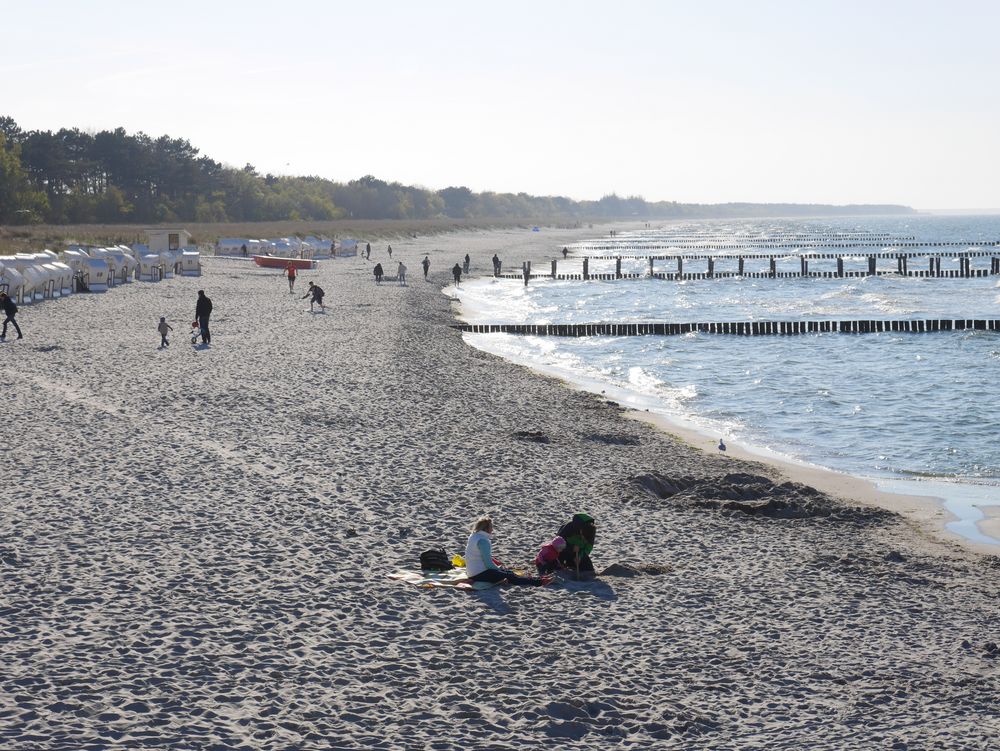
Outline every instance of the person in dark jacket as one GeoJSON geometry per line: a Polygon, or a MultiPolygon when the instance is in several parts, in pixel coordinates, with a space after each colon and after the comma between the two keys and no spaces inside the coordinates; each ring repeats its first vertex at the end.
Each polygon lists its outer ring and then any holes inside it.
{"type": "Polygon", "coordinates": [[[596,524],[594,518],[585,513],[578,513],[573,516],[571,521],[561,527],[557,535],[565,540],[566,545],[559,556],[559,561],[567,568],[576,572],[578,578],[590,578],[594,576],[594,567],[590,557],[593,548],[596,535],[596,524]]]}
{"type": "Polygon", "coordinates": [[[381,263],[377,263],[373,269],[373,272],[377,286],[381,284],[381,283],[384,272],[381,263]]]}
{"type": "Polygon", "coordinates": [[[17,332],[17,339],[22,339],[23,336],[15,317],[18,311],[16,303],[9,296],[6,292],[0,292],[0,307],[5,315],[3,323],[2,335],[0,335],[0,339],[5,339],[7,331],[8,323],[13,325],[14,330],[17,332]]]}
{"type": "Polygon", "coordinates": [[[430,263],[429,256],[425,255],[425,257],[421,263],[423,269],[423,273],[425,280],[427,279],[430,263]]]}
{"type": "Polygon", "coordinates": [[[324,294],[324,290],[320,287],[312,282],[310,282],[307,294],[302,299],[310,297],[310,311],[313,311],[313,305],[317,303],[321,305],[321,310],[325,312],[325,306],[323,302],[324,294]]]}
{"type": "Polygon", "coordinates": [[[494,275],[498,277],[501,272],[501,262],[497,254],[494,254],[492,261],[494,269],[494,275]]]}
{"type": "Polygon", "coordinates": [[[457,262],[452,269],[454,279],[456,286],[460,286],[460,282],[462,273],[462,267],[457,262]]]}
{"type": "Polygon", "coordinates": [[[209,321],[213,308],[212,301],[207,296],[203,290],[199,290],[196,306],[196,312],[195,319],[199,323],[201,338],[203,344],[209,344],[211,340],[211,336],[209,326],[209,321]]]}

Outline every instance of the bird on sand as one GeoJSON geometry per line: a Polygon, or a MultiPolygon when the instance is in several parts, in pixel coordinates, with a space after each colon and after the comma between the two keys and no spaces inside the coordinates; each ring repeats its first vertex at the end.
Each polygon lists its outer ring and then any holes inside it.
{"type": "Polygon", "coordinates": [[[726,446],[723,440],[721,438],[718,445],[718,450],[721,452],[726,452],[726,446]]]}

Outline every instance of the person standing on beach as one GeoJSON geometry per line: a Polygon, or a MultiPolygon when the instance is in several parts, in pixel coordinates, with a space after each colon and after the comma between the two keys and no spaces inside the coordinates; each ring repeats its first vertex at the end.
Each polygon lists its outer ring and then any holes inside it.
{"type": "Polygon", "coordinates": [[[469,254],[467,253],[464,258],[463,267],[463,271],[467,276],[469,273],[471,260],[469,254]]]}
{"type": "Polygon", "coordinates": [[[242,256],[247,258],[248,254],[248,250],[246,244],[242,244],[241,247],[242,256]]]}
{"type": "Polygon", "coordinates": [[[169,342],[167,338],[168,332],[172,330],[172,327],[166,323],[165,317],[160,317],[159,323],[157,328],[161,336],[161,348],[167,347],[169,346],[169,342]]]}
{"type": "Polygon", "coordinates": [[[428,273],[430,265],[429,255],[425,255],[425,257],[421,263],[423,270],[423,275],[425,280],[427,280],[428,273]]]}
{"type": "Polygon", "coordinates": [[[388,245],[387,252],[388,250],[388,255],[391,260],[392,257],[392,250],[391,245],[388,245]]]}
{"type": "Polygon", "coordinates": [[[0,292],[0,308],[3,312],[5,317],[3,323],[2,335],[0,333],[0,341],[6,338],[8,324],[12,324],[14,329],[17,333],[17,339],[22,339],[23,336],[15,317],[18,311],[18,307],[14,301],[6,292],[0,292]]]}
{"type": "Polygon", "coordinates": [[[511,570],[497,566],[492,557],[491,537],[494,530],[492,519],[483,516],[475,523],[472,533],[468,539],[465,554],[466,570],[469,582],[508,583],[518,585],[541,586],[551,582],[551,577],[530,578],[520,576],[511,570]]]}
{"type": "Polygon", "coordinates": [[[289,261],[284,273],[287,275],[290,295],[294,292],[294,286],[296,279],[297,271],[294,265],[289,261]]]}
{"type": "Polygon", "coordinates": [[[373,272],[375,279],[377,285],[380,286],[384,272],[381,263],[377,263],[374,268],[373,272]]]}
{"type": "Polygon", "coordinates": [[[460,282],[462,273],[462,268],[457,262],[452,269],[454,280],[456,286],[460,286],[460,282]]]}
{"type": "Polygon", "coordinates": [[[407,268],[401,260],[398,264],[397,273],[398,278],[399,286],[406,286],[406,274],[407,268]]]}
{"type": "Polygon", "coordinates": [[[200,328],[200,333],[203,344],[210,344],[211,340],[211,336],[209,326],[209,321],[213,308],[212,300],[206,296],[204,290],[199,290],[196,306],[196,312],[195,319],[198,323],[200,328]]]}
{"type": "Polygon", "coordinates": [[[565,261],[568,255],[568,247],[564,247],[562,251],[562,253],[565,261]]]}
{"type": "Polygon", "coordinates": [[[498,276],[501,272],[501,262],[497,254],[494,254],[492,260],[494,271],[494,276],[498,276]]]}
{"type": "Polygon", "coordinates": [[[370,258],[371,248],[370,243],[366,243],[366,260],[370,260],[370,258]]]}

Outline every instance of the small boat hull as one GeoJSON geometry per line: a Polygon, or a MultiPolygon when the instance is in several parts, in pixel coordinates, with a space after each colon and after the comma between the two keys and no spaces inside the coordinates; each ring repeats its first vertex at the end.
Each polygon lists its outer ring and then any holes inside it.
{"type": "Polygon", "coordinates": [[[316,269],[316,262],[310,259],[287,258],[276,256],[268,256],[254,255],[253,260],[257,266],[266,268],[285,269],[290,265],[297,269],[316,269]]]}

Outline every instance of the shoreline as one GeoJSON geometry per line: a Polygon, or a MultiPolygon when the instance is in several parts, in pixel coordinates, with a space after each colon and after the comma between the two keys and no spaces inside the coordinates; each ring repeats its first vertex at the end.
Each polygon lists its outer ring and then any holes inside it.
{"type": "MultiPolygon", "coordinates": [[[[889,490],[884,486],[914,482],[905,480],[867,478],[795,460],[773,452],[757,449],[733,441],[727,444],[727,455],[733,458],[767,465],[775,469],[788,480],[810,486],[842,500],[881,508],[898,514],[917,529],[930,541],[957,546],[979,555],[1000,555],[1000,544],[975,539],[953,528],[971,526],[978,537],[1000,539],[1000,506],[967,503],[981,512],[982,519],[964,518],[949,510],[949,498],[933,493],[922,494],[889,490]]],[[[651,424],[659,430],[680,439],[708,455],[718,454],[717,439],[701,428],[666,414],[653,412],[630,404],[630,391],[618,389],[594,382],[592,386],[584,379],[574,379],[571,374],[538,366],[530,361],[511,359],[517,364],[541,375],[555,378],[570,388],[603,396],[624,407],[631,418],[651,424]]],[[[464,321],[461,299],[446,287],[442,292],[456,304],[456,318],[464,321]]],[[[506,359],[503,355],[476,345],[476,338],[487,335],[463,334],[468,345],[506,359]]]]}

